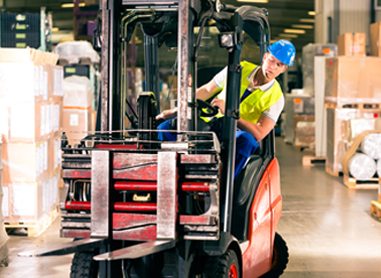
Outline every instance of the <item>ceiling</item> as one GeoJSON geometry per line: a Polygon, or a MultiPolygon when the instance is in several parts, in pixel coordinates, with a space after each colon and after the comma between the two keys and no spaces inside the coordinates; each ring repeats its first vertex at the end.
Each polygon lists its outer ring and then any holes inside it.
{"type": "MultiPolygon", "coordinates": [[[[308,19],[313,21],[314,16],[307,13],[314,10],[314,0],[268,0],[268,3],[255,3],[239,2],[235,0],[221,0],[222,3],[238,6],[251,4],[268,9],[271,31],[271,35],[272,39],[286,38],[292,40],[299,51],[305,45],[314,41],[314,23],[302,23],[299,19],[308,19]],[[285,37],[290,35],[285,34],[285,29],[293,28],[294,24],[303,24],[312,29],[301,29],[304,34],[300,34],[293,38],[285,37]]],[[[0,0],[0,6],[8,10],[15,11],[38,11],[42,6],[46,7],[47,11],[51,11],[53,16],[53,26],[59,28],[54,33],[57,37],[67,35],[73,37],[74,23],[76,18],[78,24],[78,19],[85,17],[90,19],[95,18],[98,0],[73,0],[86,3],[86,7],[81,9],[81,11],[74,17],[73,8],[61,8],[62,3],[72,2],[72,0],[0,0]]]]}

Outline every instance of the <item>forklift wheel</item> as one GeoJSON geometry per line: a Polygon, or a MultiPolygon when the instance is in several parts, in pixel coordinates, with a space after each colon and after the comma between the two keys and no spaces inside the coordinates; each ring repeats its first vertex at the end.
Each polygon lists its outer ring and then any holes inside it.
{"type": "Polygon", "coordinates": [[[262,276],[262,278],[268,278],[279,277],[284,271],[285,270],[289,260],[289,256],[288,249],[287,245],[283,238],[277,233],[275,235],[274,241],[273,258],[272,263],[271,270],[262,276]]]}
{"type": "Polygon", "coordinates": [[[93,256],[95,256],[95,252],[76,252],[72,260],[71,270],[70,274],[70,278],[93,278],[98,277],[98,262],[97,262],[93,260],[93,256]]]}
{"type": "Polygon", "coordinates": [[[237,278],[241,277],[240,270],[239,262],[236,253],[230,249],[224,255],[216,257],[209,257],[206,263],[202,277],[209,278],[221,277],[222,278],[237,278]]]}

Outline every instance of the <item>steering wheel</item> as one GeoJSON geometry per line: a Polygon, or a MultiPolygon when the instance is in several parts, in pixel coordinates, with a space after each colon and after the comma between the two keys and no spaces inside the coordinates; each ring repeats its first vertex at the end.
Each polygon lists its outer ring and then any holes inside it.
{"type": "Polygon", "coordinates": [[[205,117],[212,117],[218,114],[219,113],[219,109],[217,106],[213,106],[208,102],[198,99],[196,100],[197,104],[198,111],[200,111],[200,116],[205,117]]]}

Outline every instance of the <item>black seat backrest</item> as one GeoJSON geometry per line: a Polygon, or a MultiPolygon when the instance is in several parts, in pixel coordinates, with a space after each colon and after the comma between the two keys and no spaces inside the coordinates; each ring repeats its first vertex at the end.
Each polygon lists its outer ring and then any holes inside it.
{"type": "Polygon", "coordinates": [[[249,221],[249,213],[252,202],[256,191],[260,181],[265,171],[268,161],[266,158],[265,160],[259,155],[256,154],[251,157],[246,166],[236,178],[235,181],[234,203],[233,207],[232,228],[232,232],[235,237],[239,240],[245,240],[247,236],[249,221]]]}

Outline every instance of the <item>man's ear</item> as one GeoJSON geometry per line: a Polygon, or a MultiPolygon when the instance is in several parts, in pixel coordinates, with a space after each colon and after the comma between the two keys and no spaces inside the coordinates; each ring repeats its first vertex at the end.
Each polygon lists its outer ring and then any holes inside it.
{"type": "Polygon", "coordinates": [[[289,67],[286,65],[284,65],[284,67],[282,71],[282,73],[286,72],[287,71],[289,67]]]}

